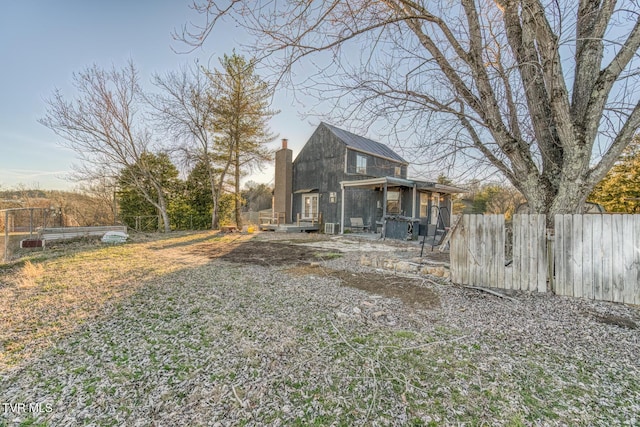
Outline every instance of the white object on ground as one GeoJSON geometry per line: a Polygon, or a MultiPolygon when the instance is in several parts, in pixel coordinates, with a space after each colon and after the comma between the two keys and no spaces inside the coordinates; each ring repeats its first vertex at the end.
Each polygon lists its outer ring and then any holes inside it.
{"type": "Polygon", "coordinates": [[[119,231],[109,231],[105,233],[101,239],[102,242],[107,243],[124,243],[128,239],[128,235],[126,233],[119,231]]]}

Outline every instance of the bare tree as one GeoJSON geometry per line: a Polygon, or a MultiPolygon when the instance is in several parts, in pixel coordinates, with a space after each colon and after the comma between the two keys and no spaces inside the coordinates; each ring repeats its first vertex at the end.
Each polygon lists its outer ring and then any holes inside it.
{"type": "Polygon", "coordinates": [[[367,125],[382,118],[400,135],[415,131],[428,148],[418,154],[437,160],[446,156],[487,162],[502,173],[524,196],[533,211],[548,214],[578,212],[592,189],[607,173],[640,126],[638,51],[640,44],[640,9],[637,0],[347,0],[260,2],[237,0],[224,2],[209,0],[193,4],[207,19],[202,25],[186,26],[178,37],[193,46],[201,46],[219,21],[228,17],[255,36],[255,51],[264,53],[263,62],[275,70],[283,83],[305,88],[321,98],[334,97],[336,108],[332,114],[367,125]]]}
{"type": "Polygon", "coordinates": [[[116,179],[104,175],[99,178],[81,183],[78,187],[78,191],[93,201],[92,209],[96,211],[93,216],[96,220],[96,224],[116,224],[118,220],[117,197],[117,188],[116,179]]]}
{"type": "Polygon", "coordinates": [[[76,152],[81,161],[76,167],[76,179],[90,181],[103,177],[117,177],[125,167],[136,172],[128,174],[132,185],[157,209],[162,218],[165,232],[170,231],[165,191],[160,180],[155,176],[153,166],[146,163],[144,154],[151,151],[151,133],[138,122],[138,109],[142,96],[137,72],[132,62],[119,71],[114,68],[108,71],[101,69],[95,65],[73,75],[73,84],[79,95],[72,101],[67,101],[58,89],[47,102],[47,113],[39,122],[63,138],[62,144],[76,152]],[[155,195],[148,193],[149,183],[155,190],[155,195]]]}
{"type": "Polygon", "coordinates": [[[213,100],[216,96],[211,93],[210,81],[206,76],[205,71],[196,66],[195,68],[185,67],[179,72],[170,72],[163,76],[155,74],[152,81],[162,92],[149,96],[149,101],[156,111],[155,115],[159,124],[176,139],[182,143],[182,150],[189,163],[200,162],[206,166],[213,205],[211,220],[211,227],[216,230],[219,226],[219,198],[223,189],[225,178],[230,166],[230,160],[231,154],[228,148],[216,143],[214,132],[214,105],[213,100]]]}

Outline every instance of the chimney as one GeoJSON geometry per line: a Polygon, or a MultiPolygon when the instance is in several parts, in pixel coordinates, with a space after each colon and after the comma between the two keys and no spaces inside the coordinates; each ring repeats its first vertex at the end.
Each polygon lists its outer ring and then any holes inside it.
{"type": "Polygon", "coordinates": [[[274,216],[277,215],[279,219],[284,213],[284,220],[287,224],[292,222],[292,207],[291,203],[292,199],[293,176],[292,163],[292,150],[288,149],[288,139],[282,139],[282,148],[275,153],[275,176],[273,210],[274,216]]]}

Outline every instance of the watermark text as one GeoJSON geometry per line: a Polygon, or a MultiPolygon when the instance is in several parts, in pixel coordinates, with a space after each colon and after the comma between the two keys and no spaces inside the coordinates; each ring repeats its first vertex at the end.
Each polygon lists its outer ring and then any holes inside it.
{"type": "Polygon", "coordinates": [[[53,406],[51,403],[41,402],[6,402],[0,404],[0,410],[2,410],[5,415],[12,414],[12,415],[29,414],[34,414],[49,413],[53,411],[53,406]]]}

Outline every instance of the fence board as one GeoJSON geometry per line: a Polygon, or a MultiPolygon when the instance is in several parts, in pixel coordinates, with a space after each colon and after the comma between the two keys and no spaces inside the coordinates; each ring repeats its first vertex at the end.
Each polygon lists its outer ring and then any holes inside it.
{"type": "Polygon", "coordinates": [[[464,223],[462,231],[462,238],[461,245],[459,249],[462,264],[464,267],[461,271],[461,278],[460,276],[461,283],[468,283],[469,279],[469,255],[468,251],[469,243],[469,236],[470,224],[471,220],[468,216],[464,218],[464,223]]]}
{"type": "Polygon", "coordinates": [[[632,215],[624,215],[622,218],[622,236],[623,240],[622,245],[622,261],[623,265],[622,290],[622,301],[626,303],[635,303],[635,284],[638,274],[638,266],[635,262],[635,234],[640,233],[640,229],[635,229],[634,219],[632,215]]]}
{"type": "Polygon", "coordinates": [[[526,223],[527,245],[527,279],[526,290],[531,291],[537,291],[537,282],[538,262],[541,255],[536,251],[537,247],[537,241],[539,237],[537,227],[537,215],[528,215],[526,223]]]}
{"type": "Polygon", "coordinates": [[[522,259],[521,266],[522,270],[520,273],[522,279],[521,284],[521,289],[531,291],[546,290],[547,253],[546,244],[546,234],[545,219],[544,215],[532,215],[520,216],[518,226],[522,235],[519,252],[522,259]]]}
{"type": "Polygon", "coordinates": [[[602,299],[606,301],[612,301],[612,276],[613,272],[612,265],[612,237],[611,233],[612,229],[612,216],[606,215],[602,217],[602,262],[602,299]]]}
{"type": "Polygon", "coordinates": [[[523,289],[529,291],[536,290],[532,283],[537,283],[537,262],[539,255],[535,250],[536,246],[535,241],[536,235],[536,231],[533,227],[535,223],[535,215],[529,215],[525,218],[524,225],[525,240],[524,238],[526,250],[526,256],[524,266],[526,274],[524,277],[525,281],[523,289]]]}
{"type": "Polygon", "coordinates": [[[633,246],[634,248],[634,261],[636,268],[635,290],[634,295],[633,304],[640,304],[640,215],[634,215],[633,218],[634,226],[635,230],[633,246]]]}
{"type": "Polygon", "coordinates": [[[467,241],[468,247],[467,258],[468,274],[467,283],[472,286],[475,286],[476,266],[477,261],[476,256],[476,243],[474,231],[477,230],[476,215],[471,215],[469,218],[469,227],[467,233],[467,241]]]}
{"type": "Polygon", "coordinates": [[[496,267],[495,264],[495,255],[494,245],[496,236],[491,234],[494,229],[494,215],[488,215],[485,219],[483,228],[482,241],[483,239],[482,256],[483,274],[482,283],[486,284],[491,283],[493,287],[499,287],[495,280],[495,276],[494,271],[496,267]]]}
{"type": "Polygon", "coordinates": [[[603,269],[603,265],[602,263],[604,251],[603,224],[603,217],[596,215],[589,215],[592,219],[592,226],[593,238],[591,248],[592,246],[592,265],[591,267],[593,275],[593,298],[597,300],[604,300],[604,294],[603,290],[604,284],[603,269]]]}
{"type": "Polygon", "coordinates": [[[451,263],[451,277],[453,283],[465,283],[466,281],[464,275],[467,263],[466,258],[466,253],[467,247],[466,236],[468,225],[468,216],[465,215],[461,217],[456,228],[454,230],[450,239],[451,253],[450,251],[451,263]]]}
{"type": "Polygon", "coordinates": [[[496,259],[495,273],[497,286],[505,289],[505,279],[506,269],[504,265],[505,263],[505,237],[506,233],[505,226],[505,218],[501,215],[496,215],[495,218],[496,223],[495,226],[496,231],[494,234],[497,239],[495,243],[496,259]]]}
{"type": "Polygon", "coordinates": [[[563,215],[556,215],[554,218],[554,228],[555,232],[554,243],[554,256],[555,258],[554,263],[555,269],[554,292],[558,295],[565,295],[564,289],[566,281],[566,277],[565,268],[566,264],[565,260],[564,241],[565,234],[563,231],[563,215]]]}
{"type": "Polygon", "coordinates": [[[574,267],[572,248],[572,217],[570,214],[562,215],[563,229],[564,235],[563,242],[563,246],[561,249],[564,253],[564,260],[565,264],[564,269],[565,274],[564,278],[563,295],[572,295],[573,291],[573,265],[574,267]]]}
{"type": "Polygon", "coordinates": [[[571,248],[572,264],[571,269],[573,273],[572,276],[572,289],[573,287],[572,295],[578,297],[583,297],[583,280],[582,276],[583,254],[583,215],[571,215],[572,227],[571,231],[572,235],[571,248]]]}
{"type": "Polygon", "coordinates": [[[481,278],[482,272],[482,220],[483,218],[479,215],[474,215],[471,228],[472,232],[471,235],[473,243],[473,259],[474,263],[473,278],[472,285],[482,286],[481,278]]]}
{"type": "Polygon", "coordinates": [[[514,215],[513,220],[513,228],[512,235],[513,233],[512,252],[512,277],[511,288],[517,290],[521,289],[521,275],[522,245],[522,237],[521,233],[522,227],[523,215],[514,215]]]}
{"type": "Polygon", "coordinates": [[[538,271],[537,278],[537,285],[535,290],[539,292],[547,292],[547,282],[549,267],[548,262],[549,264],[548,257],[549,255],[547,246],[548,246],[546,219],[546,215],[537,215],[536,228],[539,234],[538,239],[537,252],[543,259],[538,260],[537,267],[538,271]]]}
{"type": "Polygon", "coordinates": [[[623,227],[622,229],[623,216],[619,215],[614,215],[612,218],[612,228],[611,235],[617,237],[616,242],[612,241],[612,301],[622,301],[623,297],[622,293],[623,289],[624,272],[622,252],[623,227]]]}
{"type": "Polygon", "coordinates": [[[586,298],[593,299],[594,297],[594,270],[593,253],[600,250],[599,245],[596,245],[593,238],[593,221],[594,215],[582,215],[582,239],[584,244],[582,246],[582,275],[581,273],[583,287],[582,296],[586,298]]]}

